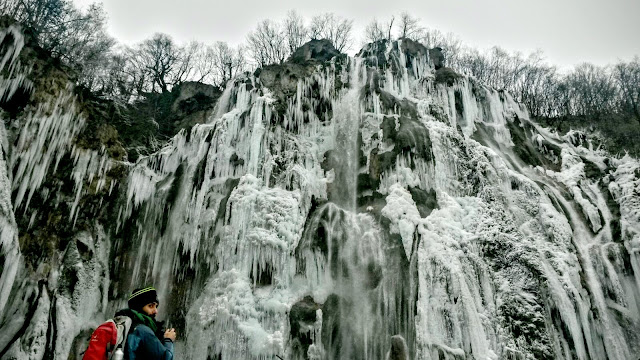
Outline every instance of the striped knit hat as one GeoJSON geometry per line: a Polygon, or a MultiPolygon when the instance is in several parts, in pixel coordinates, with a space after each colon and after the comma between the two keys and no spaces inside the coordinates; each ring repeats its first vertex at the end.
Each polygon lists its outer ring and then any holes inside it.
{"type": "Polygon", "coordinates": [[[159,304],[156,289],[152,287],[146,287],[144,288],[139,288],[133,291],[132,295],[128,298],[128,305],[130,309],[139,311],[146,305],[154,302],[159,304]]]}

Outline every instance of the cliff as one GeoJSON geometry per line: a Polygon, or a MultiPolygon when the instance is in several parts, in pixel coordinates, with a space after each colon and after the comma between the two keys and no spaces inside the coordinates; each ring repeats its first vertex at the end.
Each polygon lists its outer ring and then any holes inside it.
{"type": "Polygon", "coordinates": [[[309,44],[288,62],[238,77],[222,93],[190,84],[166,103],[176,120],[175,133],[161,149],[130,160],[128,146],[116,124],[105,120],[62,70],[40,71],[18,27],[10,26],[0,32],[1,48],[2,153],[0,164],[1,279],[0,286],[0,358],[79,358],[91,331],[126,303],[126,295],[135,287],[152,283],[159,289],[162,317],[179,330],[178,355],[191,359],[407,359],[631,359],[638,351],[640,204],[640,163],[633,157],[613,157],[595,146],[589,136],[574,130],[562,136],[539,125],[509,95],[447,70],[438,54],[408,40],[369,44],[354,58],[336,54],[324,44],[309,44]],[[198,121],[188,118],[194,111],[199,112],[198,121]]]}

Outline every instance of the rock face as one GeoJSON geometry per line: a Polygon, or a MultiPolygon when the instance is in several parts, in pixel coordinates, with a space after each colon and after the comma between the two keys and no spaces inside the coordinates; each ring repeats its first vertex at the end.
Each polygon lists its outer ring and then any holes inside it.
{"type": "Polygon", "coordinates": [[[409,360],[409,353],[408,348],[406,342],[402,336],[398,335],[391,336],[391,348],[387,356],[386,360],[409,360]]]}
{"type": "Polygon", "coordinates": [[[429,55],[431,60],[433,61],[434,67],[437,70],[445,66],[445,58],[443,53],[442,52],[442,48],[438,47],[434,47],[436,48],[429,49],[429,55]]]}
{"type": "Polygon", "coordinates": [[[126,304],[126,295],[140,284],[155,284],[163,304],[161,316],[179,330],[179,355],[188,359],[550,359],[631,359],[640,349],[637,331],[639,325],[640,163],[631,157],[611,158],[589,146],[589,137],[573,132],[561,137],[537,125],[507,93],[496,91],[465,77],[437,82],[432,55],[408,41],[368,44],[355,59],[336,55],[330,60],[272,66],[234,80],[224,91],[208,120],[176,135],[164,148],[131,164],[115,159],[102,146],[84,147],[76,141],[90,119],[84,118],[68,81],[52,87],[32,76],[18,28],[3,30],[2,102],[26,92],[32,95],[22,110],[2,113],[0,172],[0,357],[10,359],[79,358],[90,331],[126,304]]]}
{"type": "Polygon", "coordinates": [[[288,61],[295,63],[303,63],[312,60],[323,62],[331,60],[333,57],[341,55],[339,51],[335,49],[331,41],[324,39],[320,40],[312,40],[306,43],[295,51],[290,57],[288,61]]]}
{"type": "Polygon", "coordinates": [[[196,82],[186,82],[181,84],[176,88],[172,89],[172,92],[177,93],[176,98],[173,103],[171,109],[174,117],[179,119],[174,126],[178,129],[190,128],[196,124],[206,123],[209,117],[212,116],[216,102],[221,95],[221,90],[214,86],[196,82]]]}

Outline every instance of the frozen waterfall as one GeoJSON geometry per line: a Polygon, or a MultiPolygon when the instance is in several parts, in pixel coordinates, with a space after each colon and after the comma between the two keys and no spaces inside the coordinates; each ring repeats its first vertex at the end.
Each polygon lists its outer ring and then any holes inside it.
{"type": "MultiPolygon", "coordinates": [[[[131,164],[110,158],[105,148],[87,149],[74,141],[88,121],[78,109],[71,81],[57,91],[50,89],[16,119],[2,118],[0,161],[0,359],[78,358],[92,330],[125,304],[126,294],[141,284],[156,284],[161,300],[161,315],[178,331],[177,356],[189,359],[420,359],[429,360],[452,359],[634,359],[640,347],[640,162],[632,157],[615,158],[594,146],[578,131],[561,136],[537,125],[511,97],[463,76],[452,85],[437,83],[428,50],[409,40],[369,44],[355,57],[338,56],[327,62],[284,63],[230,80],[209,121],[179,133],[162,149],[131,164]],[[36,258],[38,221],[45,211],[70,223],[72,229],[51,258],[36,258]],[[65,180],[72,184],[68,199],[61,195],[65,180]]],[[[19,29],[13,27],[0,32],[4,53],[0,54],[0,100],[40,90],[21,54],[24,43],[19,29]]]]}

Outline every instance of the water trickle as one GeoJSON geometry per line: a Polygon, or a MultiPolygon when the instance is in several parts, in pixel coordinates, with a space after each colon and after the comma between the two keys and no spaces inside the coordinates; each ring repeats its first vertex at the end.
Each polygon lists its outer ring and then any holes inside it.
{"type": "Polygon", "coordinates": [[[374,219],[368,214],[348,212],[332,203],[327,203],[318,208],[311,216],[301,243],[296,250],[297,256],[301,261],[301,267],[315,300],[323,305],[322,342],[326,356],[333,359],[372,359],[381,358],[388,351],[388,341],[394,331],[405,333],[410,325],[410,312],[403,312],[410,309],[408,296],[398,289],[402,271],[402,263],[398,261],[398,248],[388,249],[385,243],[384,235],[374,219]]]}
{"type": "Polygon", "coordinates": [[[359,159],[359,131],[362,112],[360,98],[363,82],[366,78],[365,70],[360,59],[355,59],[349,62],[350,69],[349,76],[350,88],[333,103],[335,142],[335,152],[339,160],[334,168],[335,179],[334,181],[335,193],[330,196],[330,200],[350,211],[355,211],[357,194],[357,179],[360,168],[359,159]]]}

